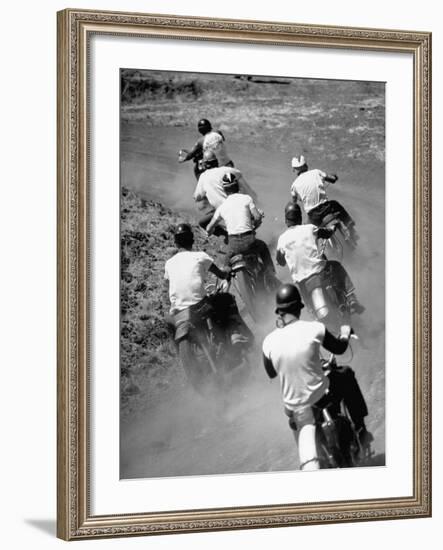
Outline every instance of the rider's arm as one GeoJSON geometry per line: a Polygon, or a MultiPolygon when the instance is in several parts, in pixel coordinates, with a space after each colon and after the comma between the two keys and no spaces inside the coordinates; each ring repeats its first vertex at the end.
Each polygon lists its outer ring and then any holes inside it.
{"type": "Polygon", "coordinates": [[[337,337],[336,337],[326,329],[325,334],[323,341],[323,347],[330,352],[338,355],[342,354],[347,350],[349,343],[349,339],[350,335],[342,333],[337,337]]]}
{"type": "Polygon", "coordinates": [[[216,264],[212,263],[210,267],[209,266],[209,271],[221,279],[228,279],[230,275],[230,271],[228,270],[224,270],[219,268],[216,264]]]}
{"type": "Polygon", "coordinates": [[[297,202],[300,198],[296,190],[295,183],[296,180],[292,183],[291,188],[291,193],[292,199],[294,203],[298,203],[297,202]]]}
{"type": "Polygon", "coordinates": [[[277,376],[277,372],[276,372],[272,363],[272,360],[268,358],[264,353],[263,355],[263,362],[266,372],[271,379],[276,377],[277,376]]]}
{"type": "Polygon", "coordinates": [[[286,260],[284,252],[280,250],[277,250],[276,256],[276,260],[279,265],[281,266],[285,266],[286,264],[286,260]]]}
{"type": "Polygon", "coordinates": [[[188,161],[200,155],[201,155],[202,151],[203,143],[203,138],[200,138],[195,144],[191,151],[190,151],[184,156],[183,161],[183,162],[188,161]]]}
{"type": "Polygon", "coordinates": [[[199,180],[197,184],[194,192],[193,197],[196,202],[199,202],[205,199],[206,195],[206,192],[205,192],[203,187],[201,178],[199,178],[199,180]]]}
{"type": "Polygon", "coordinates": [[[214,214],[211,220],[207,226],[206,229],[207,233],[210,235],[213,233],[215,226],[220,218],[221,217],[218,209],[217,209],[214,214]]]}
{"type": "Polygon", "coordinates": [[[338,180],[338,176],[335,174],[326,174],[326,176],[322,179],[327,182],[333,184],[338,180]]]}
{"type": "Polygon", "coordinates": [[[251,215],[255,223],[258,224],[260,223],[263,217],[263,215],[257,208],[252,198],[251,199],[249,205],[249,210],[250,208],[251,215]]]}

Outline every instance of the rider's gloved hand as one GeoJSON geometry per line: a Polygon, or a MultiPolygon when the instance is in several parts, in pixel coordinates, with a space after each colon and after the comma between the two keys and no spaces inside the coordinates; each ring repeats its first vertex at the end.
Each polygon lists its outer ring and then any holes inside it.
{"type": "Polygon", "coordinates": [[[178,152],[178,162],[181,163],[185,161],[187,155],[187,151],[182,149],[178,152]]]}
{"type": "Polygon", "coordinates": [[[340,328],[340,334],[339,336],[340,340],[349,341],[350,338],[353,333],[353,330],[350,325],[342,325],[340,328]]]}

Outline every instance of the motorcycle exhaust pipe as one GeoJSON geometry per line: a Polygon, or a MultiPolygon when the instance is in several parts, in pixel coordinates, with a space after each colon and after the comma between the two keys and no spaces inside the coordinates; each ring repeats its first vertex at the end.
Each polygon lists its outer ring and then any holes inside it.
{"type": "Polygon", "coordinates": [[[313,290],[311,295],[313,307],[316,316],[319,320],[323,319],[327,317],[329,313],[329,308],[326,301],[322,287],[318,287],[313,290]]]}

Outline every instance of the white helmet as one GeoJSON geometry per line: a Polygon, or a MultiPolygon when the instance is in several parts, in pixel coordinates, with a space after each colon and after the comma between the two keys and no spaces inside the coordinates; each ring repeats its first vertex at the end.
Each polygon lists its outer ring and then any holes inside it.
{"type": "Polygon", "coordinates": [[[291,163],[292,168],[300,168],[306,164],[306,161],[304,156],[302,155],[299,156],[301,157],[293,157],[291,163]]]}

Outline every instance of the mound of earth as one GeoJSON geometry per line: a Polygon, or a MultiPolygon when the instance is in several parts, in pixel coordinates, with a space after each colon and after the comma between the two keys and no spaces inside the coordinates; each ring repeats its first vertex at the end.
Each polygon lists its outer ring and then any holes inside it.
{"type": "MultiPolygon", "coordinates": [[[[184,221],[196,225],[192,215],[173,211],[158,202],[145,200],[135,193],[123,187],[121,195],[121,307],[121,343],[120,362],[122,378],[121,395],[123,408],[127,408],[138,399],[148,400],[157,397],[168,388],[172,381],[183,377],[166,322],[166,316],[169,311],[168,285],[164,279],[164,264],[177,250],[174,244],[173,231],[177,224],[184,221]]],[[[221,259],[222,250],[218,250],[219,244],[217,238],[209,238],[198,228],[194,228],[195,249],[207,251],[216,261],[221,259]]]]}

